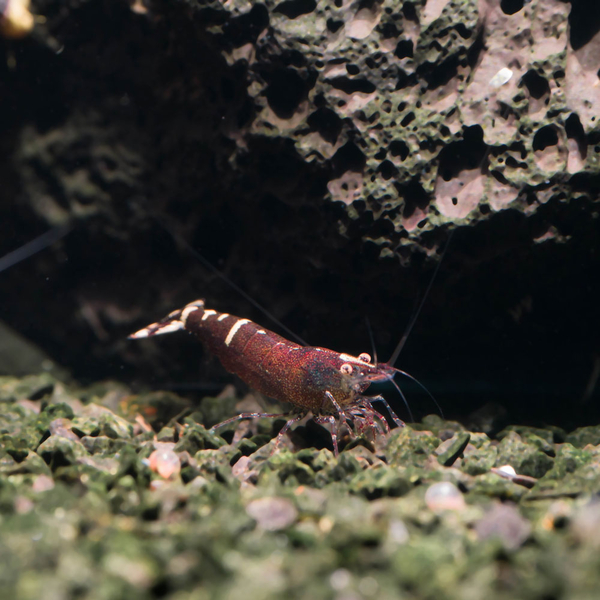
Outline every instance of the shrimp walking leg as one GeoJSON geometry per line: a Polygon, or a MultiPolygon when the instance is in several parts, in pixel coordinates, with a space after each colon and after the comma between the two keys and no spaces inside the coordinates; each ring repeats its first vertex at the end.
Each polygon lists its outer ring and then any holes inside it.
{"type": "Polygon", "coordinates": [[[253,413],[247,412],[245,413],[241,413],[235,416],[217,424],[212,427],[209,431],[213,432],[225,426],[240,420],[248,419],[265,418],[288,418],[290,415],[290,413],[261,413],[255,412],[253,413]]]}

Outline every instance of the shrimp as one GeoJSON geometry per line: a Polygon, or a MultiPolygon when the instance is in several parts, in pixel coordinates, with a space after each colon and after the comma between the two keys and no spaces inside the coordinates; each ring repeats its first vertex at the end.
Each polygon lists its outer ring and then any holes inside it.
{"type": "Polygon", "coordinates": [[[388,432],[389,427],[384,417],[373,408],[372,402],[381,401],[398,427],[404,427],[404,423],[395,413],[382,396],[371,397],[363,395],[372,383],[392,380],[397,373],[405,373],[387,363],[375,364],[367,353],[354,356],[319,347],[303,346],[288,340],[250,320],[206,308],[204,300],[197,300],[129,336],[132,340],[183,330],[196,336],[220,361],[225,369],[236,375],[252,388],[276,400],[291,404],[295,408],[288,414],[243,413],[214,426],[213,430],[238,420],[262,417],[284,417],[288,419],[278,436],[275,448],[292,425],[310,413],[317,424],[331,424],[331,434],[335,456],[339,454],[338,439],[343,425],[352,425],[359,433],[367,429],[388,432]]]}

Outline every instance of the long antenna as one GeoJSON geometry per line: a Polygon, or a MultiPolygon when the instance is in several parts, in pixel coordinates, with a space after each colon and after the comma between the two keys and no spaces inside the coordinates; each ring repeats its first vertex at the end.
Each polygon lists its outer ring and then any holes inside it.
{"type": "Polygon", "coordinates": [[[50,246],[65,236],[71,231],[71,227],[67,225],[55,227],[51,229],[16,249],[6,254],[0,258],[0,272],[4,271],[34,255],[44,249],[50,246]]]}
{"type": "Polygon", "coordinates": [[[451,230],[448,237],[447,241],[441,256],[437,264],[424,294],[416,311],[413,315],[402,337],[391,356],[388,362],[389,366],[393,366],[397,360],[413,328],[416,323],[431,288],[435,280],[450,243],[454,230],[451,230]]]}
{"type": "MultiPolygon", "coordinates": [[[[417,379],[408,373],[400,369],[396,369],[397,372],[406,377],[415,383],[428,395],[435,405],[439,412],[441,417],[444,418],[444,415],[441,407],[431,392],[417,379]]],[[[397,384],[393,383],[397,386],[397,384]]]]}
{"type": "Polygon", "coordinates": [[[414,417],[411,410],[407,400],[404,394],[401,389],[396,382],[392,379],[390,379],[391,382],[396,389],[400,395],[404,403],[409,415],[411,422],[414,422],[414,417]]]}
{"type": "Polygon", "coordinates": [[[368,331],[369,336],[373,355],[373,364],[377,367],[378,361],[377,352],[373,333],[369,318],[367,315],[365,318],[366,322],[366,326],[368,331]]]}
{"type": "Polygon", "coordinates": [[[239,294],[285,332],[292,337],[302,345],[308,346],[309,344],[285,325],[278,319],[267,309],[260,304],[208,260],[200,253],[196,250],[179,234],[175,231],[155,214],[149,213],[152,218],[174,239],[180,244],[206,268],[225,282],[235,291],[239,294]]]}

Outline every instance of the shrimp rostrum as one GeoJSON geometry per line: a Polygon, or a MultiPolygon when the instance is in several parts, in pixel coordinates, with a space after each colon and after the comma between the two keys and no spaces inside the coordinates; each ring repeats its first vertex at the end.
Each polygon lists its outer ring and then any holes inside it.
{"type": "Polygon", "coordinates": [[[386,363],[374,364],[367,353],[354,356],[319,347],[303,346],[292,342],[250,320],[205,308],[204,300],[198,300],[131,335],[129,339],[138,339],[183,330],[193,334],[220,360],[224,368],[236,375],[255,390],[273,399],[291,404],[294,409],[288,414],[242,413],[213,427],[217,429],[237,420],[264,417],[287,417],[287,422],[278,435],[276,446],[294,423],[311,414],[314,421],[320,424],[330,424],[334,453],[338,454],[338,440],[342,429],[345,425],[352,435],[369,430],[376,433],[390,431],[385,417],[373,408],[372,403],[378,401],[383,403],[395,423],[400,427],[405,426],[382,396],[371,397],[363,395],[373,382],[392,381],[396,373],[405,373],[386,363]]]}

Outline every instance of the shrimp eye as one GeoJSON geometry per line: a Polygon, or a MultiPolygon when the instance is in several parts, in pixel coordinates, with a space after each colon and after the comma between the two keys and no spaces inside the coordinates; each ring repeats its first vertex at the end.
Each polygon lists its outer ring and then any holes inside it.
{"type": "Polygon", "coordinates": [[[371,362],[371,356],[367,353],[361,353],[358,357],[359,360],[368,364],[369,363],[371,362]]]}
{"type": "Polygon", "coordinates": [[[351,374],[353,370],[352,365],[351,365],[348,363],[343,363],[340,368],[340,372],[343,374],[347,375],[351,374]]]}

